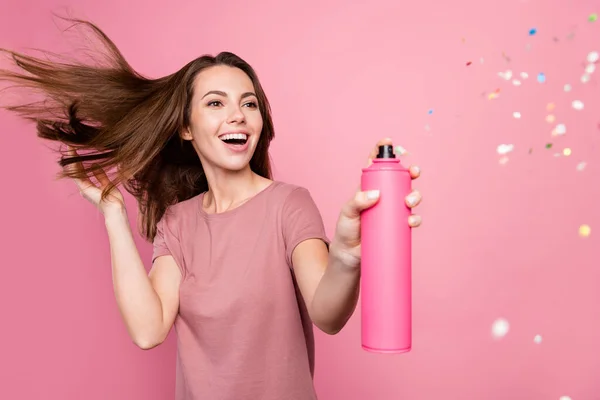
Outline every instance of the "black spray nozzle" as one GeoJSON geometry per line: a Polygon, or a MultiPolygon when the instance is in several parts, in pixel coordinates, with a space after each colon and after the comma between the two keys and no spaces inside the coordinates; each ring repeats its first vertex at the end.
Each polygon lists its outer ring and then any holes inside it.
{"type": "Polygon", "coordinates": [[[383,145],[378,147],[378,153],[376,158],[380,159],[383,158],[396,158],[393,147],[392,145],[383,145]]]}

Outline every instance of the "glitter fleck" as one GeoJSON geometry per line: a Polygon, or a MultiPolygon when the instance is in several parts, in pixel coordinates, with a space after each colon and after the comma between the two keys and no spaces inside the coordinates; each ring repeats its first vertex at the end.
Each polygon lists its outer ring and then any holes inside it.
{"type": "Polygon", "coordinates": [[[501,155],[505,155],[513,151],[514,149],[514,145],[512,144],[500,144],[497,148],[497,153],[501,155]]]}
{"type": "Polygon", "coordinates": [[[576,110],[583,110],[584,108],[584,103],[582,101],[578,100],[574,100],[572,103],[572,107],[576,110]]]}
{"type": "Polygon", "coordinates": [[[536,34],[537,30],[536,28],[533,28],[529,30],[529,35],[532,36],[536,34]]]}
{"type": "Polygon", "coordinates": [[[544,73],[539,73],[537,77],[538,82],[540,83],[544,83],[546,81],[546,77],[544,73]]]}
{"type": "Polygon", "coordinates": [[[584,238],[589,236],[591,233],[591,227],[589,226],[590,225],[584,224],[579,227],[579,236],[584,238]]]}
{"type": "Polygon", "coordinates": [[[564,87],[564,91],[566,92],[570,92],[572,88],[570,84],[565,84],[564,87]]]}
{"type": "Polygon", "coordinates": [[[583,171],[585,169],[586,165],[587,165],[585,161],[580,161],[582,162],[578,163],[576,167],[577,171],[583,171]]]}
{"type": "Polygon", "coordinates": [[[501,338],[505,336],[508,332],[510,327],[508,321],[502,318],[498,318],[500,319],[495,320],[492,326],[492,336],[496,338],[501,338]]]}
{"type": "Polygon", "coordinates": [[[567,148],[563,149],[563,155],[566,156],[570,156],[572,154],[572,150],[570,148],[567,148]]]}
{"type": "Polygon", "coordinates": [[[521,117],[521,113],[519,112],[513,112],[513,117],[517,119],[520,119],[521,117]]]}
{"type": "Polygon", "coordinates": [[[593,63],[597,62],[600,58],[600,54],[596,51],[592,51],[587,55],[587,59],[586,57],[588,63],[593,63]]]}
{"type": "Polygon", "coordinates": [[[534,340],[533,338],[534,342],[534,343],[539,344],[542,342],[542,336],[538,334],[539,335],[535,335],[534,340]]]}

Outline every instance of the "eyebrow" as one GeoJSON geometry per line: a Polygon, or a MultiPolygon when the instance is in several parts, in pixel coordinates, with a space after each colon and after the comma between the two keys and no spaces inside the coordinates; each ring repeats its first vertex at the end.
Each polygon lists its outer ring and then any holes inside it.
{"type": "MultiPolygon", "coordinates": [[[[205,98],[207,96],[212,94],[217,95],[224,97],[227,97],[227,94],[225,92],[217,90],[212,90],[208,92],[201,98],[205,98]]],[[[255,93],[251,92],[245,92],[241,97],[242,99],[252,96],[257,97],[255,93]]]]}

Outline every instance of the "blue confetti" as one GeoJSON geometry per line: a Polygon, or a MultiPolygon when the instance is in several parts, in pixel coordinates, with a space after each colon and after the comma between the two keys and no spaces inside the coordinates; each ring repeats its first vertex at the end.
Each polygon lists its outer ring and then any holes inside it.
{"type": "Polygon", "coordinates": [[[430,115],[433,113],[433,109],[430,109],[428,112],[429,116],[430,115]]]}
{"type": "Polygon", "coordinates": [[[536,34],[537,33],[537,29],[535,28],[533,28],[529,30],[529,35],[532,36],[536,34]]]}
{"type": "Polygon", "coordinates": [[[540,83],[544,83],[546,79],[545,74],[543,73],[539,73],[537,77],[538,82],[540,83]]]}

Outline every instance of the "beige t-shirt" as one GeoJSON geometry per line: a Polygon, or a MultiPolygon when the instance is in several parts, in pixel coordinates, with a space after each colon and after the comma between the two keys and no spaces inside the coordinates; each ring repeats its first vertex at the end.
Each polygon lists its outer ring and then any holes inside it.
{"type": "Polygon", "coordinates": [[[207,214],[202,207],[202,194],[170,207],[159,223],[154,245],[153,259],[163,255],[172,255],[181,269],[180,308],[175,324],[178,339],[176,393],[176,400],[316,400],[313,383],[314,363],[314,347],[313,326],[293,276],[291,257],[293,249],[304,240],[317,237],[328,243],[321,215],[308,191],[301,187],[276,181],[236,209],[217,214],[207,214]]]}

